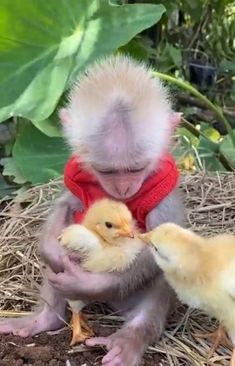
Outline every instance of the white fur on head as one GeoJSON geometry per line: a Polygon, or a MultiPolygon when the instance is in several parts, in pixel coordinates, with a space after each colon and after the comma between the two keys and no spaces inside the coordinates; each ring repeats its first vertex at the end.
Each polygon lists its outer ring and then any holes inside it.
{"type": "Polygon", "coordinates": [[[90,67],[77,83],[73,86],[69,96],[69,102],[66,110],[61,110],[61,117],[64,121],[63,126],[65,135],[74,152],[78,154],[85,163],[101,162],[106,160],[115,161],[115,165],[129,165],[129,161],[136,162],[143,160],[156,161],[167,147],[172,130],[171,117],[173,113],[167,91],[158,78],[152,76],[151,71],[145,66],[136,62],[125,56],[111,56],[90,67]]]}

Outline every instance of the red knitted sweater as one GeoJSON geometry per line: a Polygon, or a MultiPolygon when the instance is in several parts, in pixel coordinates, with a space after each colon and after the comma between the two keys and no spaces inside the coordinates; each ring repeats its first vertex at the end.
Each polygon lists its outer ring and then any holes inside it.
{"type": "MultiPolygon", "coordinates": [[[[133,216],[136,220],[140,229],[145,229],[145,221],[146,215],[164,199],[175,187],[177,183],[179,175],[175,162],[171,155],[167,154],[161,161],[157,171],[147,178],[138,192],[132,197],[125,202],[132,213],[133,216]]],[[[64,176],[64,182],[67,188],[76,196],[81,200],[81,201],[85,210],[76,212],[74,216],[75,222],[80,223],[86,211],[93,202],[99,199],[104,198],[109,196],[102,188],[94,176],[83,167],[76,156],[73,156],[68,162],[65,167],[64,176]]]]}

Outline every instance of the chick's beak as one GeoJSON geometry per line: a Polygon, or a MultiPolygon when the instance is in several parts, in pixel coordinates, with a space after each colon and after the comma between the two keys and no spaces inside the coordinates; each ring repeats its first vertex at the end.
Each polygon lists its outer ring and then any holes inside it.
{"type": "Polygon", "coordinates": [[[130,231],[128,237],[132,238],[133,240],[134,238],[134,234],[131,230],[131,233],[130,231]]]}
{"type": "Polygon", "coordinates": [[[151,237],[150,233],[143,233],[145,234],[140,234],[138,235],[140,239],[147,243],[147,244],[151,245],[151,237]]]}
{"type": "Polygon", "coordinates": [[[124,227],[123,229],[119,231],[119,235],[123,237],[128,237],[133,239],[134,238],[134,234],[132,230],[128,227],[124,227]]]}
{"type": "Polygon", "coordinates": [[[122,231],[121,236],[126,237],[132,238],[133,240],[134,236],[134,233],[131,231],[126,231],[128,232],[123,232],[122,231]]]}

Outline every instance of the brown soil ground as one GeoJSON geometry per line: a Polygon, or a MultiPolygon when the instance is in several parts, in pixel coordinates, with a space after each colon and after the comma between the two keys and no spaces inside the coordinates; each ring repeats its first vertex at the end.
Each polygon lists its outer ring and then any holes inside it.
{"type": "MultiPolygon", "coordinates": [[[[0,336],[0,366],[46,366],[97,366],[101,365],[101,360],[106,351],[98,348],[92,349],[88,349],[82,346],[71,348],[69,345],[71,334],[70,330],[65,329],[57,333],[51,334],[44,333],[36,337],[31,337],[23,339],[19,337],[10,335],[0,336]]],[[[157,354],[147,354],[143,362],[143,366],[166,366],[157,354]]],[[[109,328],[99,328],[98,325],[93,326],[97,334],[102,335],[108,335],[115,329],[109,328]]]]}

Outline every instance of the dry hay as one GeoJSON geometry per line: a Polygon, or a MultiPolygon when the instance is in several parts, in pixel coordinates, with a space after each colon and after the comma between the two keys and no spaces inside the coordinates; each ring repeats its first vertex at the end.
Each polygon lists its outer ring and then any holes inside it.
{"type": "MultiPolygon", "coordinates": [[[[36,249],[36,245],[40,229],[48,214],[51,203],[56,197],[61,187],[61,181],[55,181],[48,184],[32,188],[22,194],[16,199],[7,203],[2,203],[2,211],[0,215],[0,239],[1,243],[0,264],[1,279],[0,288],[0,315],[9,316],[21,314],[30,310],[38,299],[38,289],[41,278],[40,267],[36,249]]],[[[185,197],[187,209],[187,217],[189,225],[196,231],[208,235],[221,232],[230,232],[234,231],[235,205],[235,176],[231,174],[209,175],[202,173],[182,176],[182,187],[185,192],[185,197]]],[[[153,347],[149,347],[148,352],[160,352],[169,365],[193,365],[198,366],[206,365],[206,357],[210,346],[203,340],[193,338],[193,332],[215,330],[216,323],[212,321],[204,314],[198,311],[193,311],[181,306],[171,317],[166,331],[160,342],[153,347]]],[[[214,355],[212,360],[215,365],[228,365],[230,350],[220,347],[214,355]]],[[[100,318],[102,326],[119,326],[118,318],[111,314],[100,318]]],[[[99,317],[99,313],[94,316],[99,317]]]]}

